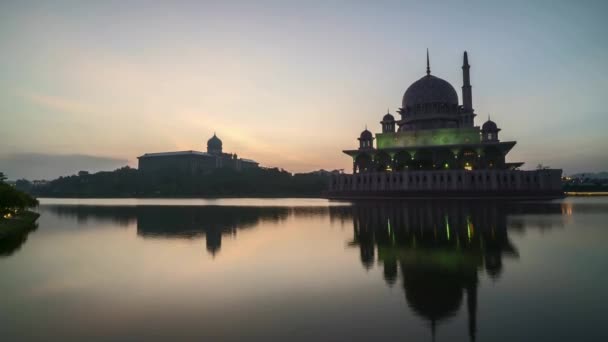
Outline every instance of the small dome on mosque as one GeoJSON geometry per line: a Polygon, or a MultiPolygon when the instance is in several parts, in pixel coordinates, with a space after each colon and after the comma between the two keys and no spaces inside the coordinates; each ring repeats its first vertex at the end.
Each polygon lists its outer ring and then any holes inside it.
{"type": "Polygon", "coordinates": [[[372,140],[373,136],[371,132],[369,130],[365,129],[360,135],[360,140],[372,140]]]}
{"type": "Polygon", "coordinates": [[[390,112],[386,111],[388,112],[384,115],[383,120],[385,122],[390,122],[395,120],[393,115],[390,112]]]}
{"type": "Polygon", "coordinates": [[[497,131],[498,129],[497,124],[489,119],[482,125],[482,131],[497,131]]]}

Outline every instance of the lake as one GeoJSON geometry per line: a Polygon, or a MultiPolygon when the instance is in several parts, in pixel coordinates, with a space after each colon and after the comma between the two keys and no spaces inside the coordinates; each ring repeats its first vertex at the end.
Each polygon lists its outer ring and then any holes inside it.
{"type": "Polygon", "coordinates": [[[511,341],[608,340],[604,316],[608,307],[608,198],[570,198],[549,202],[475,201],[332,202],[319,199],[219,199],[215,200],[179,199],[41,199],[38,228],[17,241],[0,244],[0,335],[3,340],[209,340],[214,341],[335,340],[511,341]]]}

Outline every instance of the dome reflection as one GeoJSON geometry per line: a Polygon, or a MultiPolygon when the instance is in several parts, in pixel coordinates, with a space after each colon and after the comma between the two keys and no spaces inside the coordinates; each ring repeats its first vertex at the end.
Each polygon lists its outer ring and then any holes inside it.
{"type": "Polygon", "coordinates": [[[457,314],[466,299],[468,315],[468,328],[470,340],[475,340],[476,334],[477,294],[479,275],[484,272],[490,279],[499,280],[504,272],[503,258],[519,258],[517,250],[508,237],[508,216],[513,215],[543,213],[562,214],[562,209],[559,204],[549,203],[530,204],[513,202],[441,201],[408,201],[401,202],[358,203],[349,208],[337,208],[332,211],[352,210],[354,235],[350,245],[359,247],[362,265],[368,270],[376,261],[382,266],[384,279],[389,286],[394,286],[400,278],[407,303],[411,310],[429,323],[433,338],[438,324],[457,314]]]}

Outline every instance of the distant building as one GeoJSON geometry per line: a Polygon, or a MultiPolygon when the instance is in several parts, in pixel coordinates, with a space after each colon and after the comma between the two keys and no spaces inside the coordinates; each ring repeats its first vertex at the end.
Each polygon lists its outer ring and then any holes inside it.
{"type": "Polygon", "coordinates": [[[194,150],[185,151],[150,153],[146,153],[138,158],[139,170],[143,172],[175,171],[194,174],[201,173],[205,173],[215,169],[227,168],[239,171],[245,169],[258,168],[259,164],[254,160],[239,158],[236,154],[224,153],[222,141],[215,134],[207,142],[207,152],[194,151],[194,150]]]}
{"type": "Polygon", "coordinates": [[[551,169],[520,171],[521,162],[506,162],[506,156],[516,143],[515,141],[499,141],[500,128],[490,118],[480,127],[474,125],[474,113],[467,52],[464,52],[462,70],[463,74],[462,101],[460,106],[457,92],[450,83],[431,74],[428,53],[426,75],[410,85],[404,94],[401,107],[398,112],[402,118],[397,119],[388,111],[381,120],[382,132],[374,135],[366,128],[359,136],[359,148],[342,151],[352,158],[353,174],[338,175],[333,178],[329,191],[331,197],[405,196],[427,194],[432,196],[438,193],[461,195],[465,194],[499,196],[508,195],[541,196],[561,196],[561,170],[551,169]]]}

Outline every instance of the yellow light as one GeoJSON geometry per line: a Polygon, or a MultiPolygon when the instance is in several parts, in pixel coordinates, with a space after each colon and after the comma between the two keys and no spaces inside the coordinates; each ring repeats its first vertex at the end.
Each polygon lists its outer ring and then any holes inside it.
{"type": "Polygon", "coordinates": [[[449,164],[447,163],[445,163],[444,166],[446,169],[449,168],[449,164]]]}

